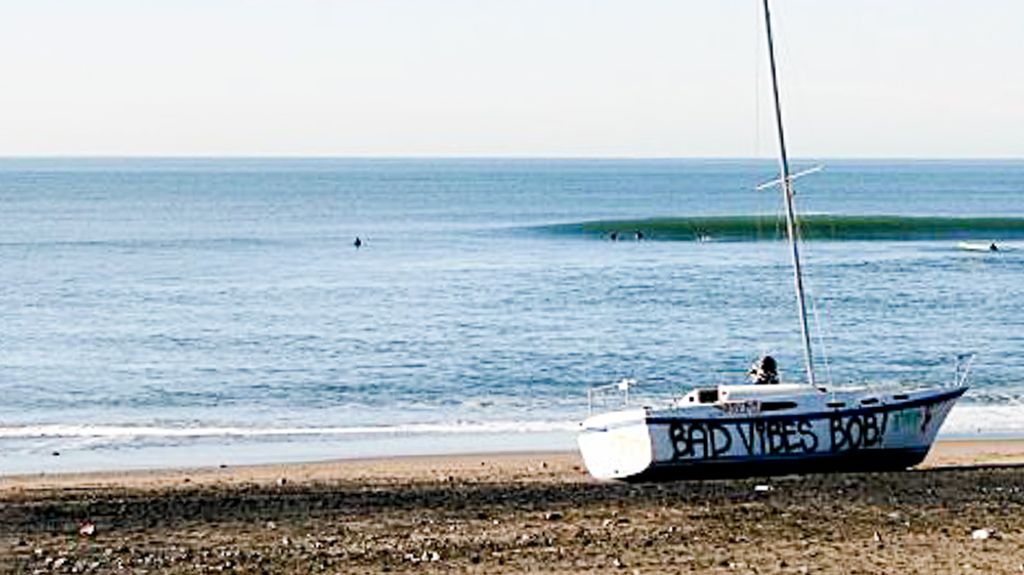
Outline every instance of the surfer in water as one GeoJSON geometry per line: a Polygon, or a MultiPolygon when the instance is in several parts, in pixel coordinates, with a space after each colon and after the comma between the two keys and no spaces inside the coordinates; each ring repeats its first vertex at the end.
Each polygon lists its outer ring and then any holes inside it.
{"type": "Polygon", "coordinates": [[[354,242],[353,243],[353,244],[356,249],[360,249],[363,244],[362,240],[358,237],[356,237],[354,242]]]}

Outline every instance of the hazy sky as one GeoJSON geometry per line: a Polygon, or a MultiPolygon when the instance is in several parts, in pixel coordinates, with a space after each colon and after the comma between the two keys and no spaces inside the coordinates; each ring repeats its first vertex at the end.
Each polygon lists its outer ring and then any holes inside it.
{"type": "MultiPolygon", "coordinates": [[[[0,16],[0,155],[373,155],[658,156],[754,156],[774,153],[764,42],[756,0],[2,0],[0,16]]],[[[794,156],[915,157],[1024,157],[1024,0],[774,0],[787,122],[794,156]]]]}

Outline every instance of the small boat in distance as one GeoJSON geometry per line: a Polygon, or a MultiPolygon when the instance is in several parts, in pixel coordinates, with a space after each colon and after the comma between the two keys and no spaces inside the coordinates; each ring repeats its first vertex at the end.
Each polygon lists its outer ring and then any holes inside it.
{"type": "Polygon", "coordinates": [[[629,406],[629,388],[636,382],[627,379],[610,387],[625,393],[626,405],[621,409],[590,415],[581,425],[578,444],[586,466],[595,478],[634,481],[688,479],[853,470],[866,471],[906,469],[923,461],[942,424],[957,399],[965,392],[970,362],[961,370],[958,357],[957,374],[951,385],[913,389],[831,388],[817,384],[809,333],[797,234],[793,181],[799,174],[791,174],[786,150],[768,0],[763,0],[779,150],[779,180],[761,187],[780,186],[786,206],[786,225],[803,347],[806,382],[779,382],[776,362],[767,356],[750,372],[756,383],[697,387],[663,407],[629,406]]]}

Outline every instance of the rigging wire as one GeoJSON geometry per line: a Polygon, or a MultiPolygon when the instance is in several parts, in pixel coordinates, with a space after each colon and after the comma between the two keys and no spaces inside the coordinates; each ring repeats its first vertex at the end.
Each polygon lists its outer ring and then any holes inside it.
{"type": "MultiPolygon", "coordinates": [[[[827,300],[823,303],[824,309],[819,314],[817,297],[818,283],[811,273],[808,285],[808,296],[811,306],[811,311],[816,331],[817,349],[824,364],[826,382],[830,388],[835,384],[831,370],[831,360],[826,343],[826,339],[833,340],[827,300]]],[[[795,214],[795,227],[797,234],[797,240],[801,245],[806,256],[810,261],[813,250],[808,250],[809,245],[803,238],[803,229],[799,215],[795,214]]]]}
{"type": "Polygon", "coordinates": [[[760,5],[755,2],[755,8],[754,12],[755,22],[755,38],[759,40],[754,42],[755,49],[754,60],[755,64],[754,75],[754,118],[753,127],[754,131],[753,154],[753,158],[760,158],[761,154],[761,94],[763,48],[760,40],[763,36],[762,31],[762,18],[760,5]]]}

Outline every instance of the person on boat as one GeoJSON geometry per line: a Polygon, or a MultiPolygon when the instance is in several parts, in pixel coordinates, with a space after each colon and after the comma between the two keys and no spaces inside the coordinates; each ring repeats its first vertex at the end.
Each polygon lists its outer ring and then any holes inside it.
{"type": "Polygon", "coordinates": [[[777,361],[770,355],[766,355],[755,361],[748,373],[752,383],[757,384],[779,384],[777,361]]]}

